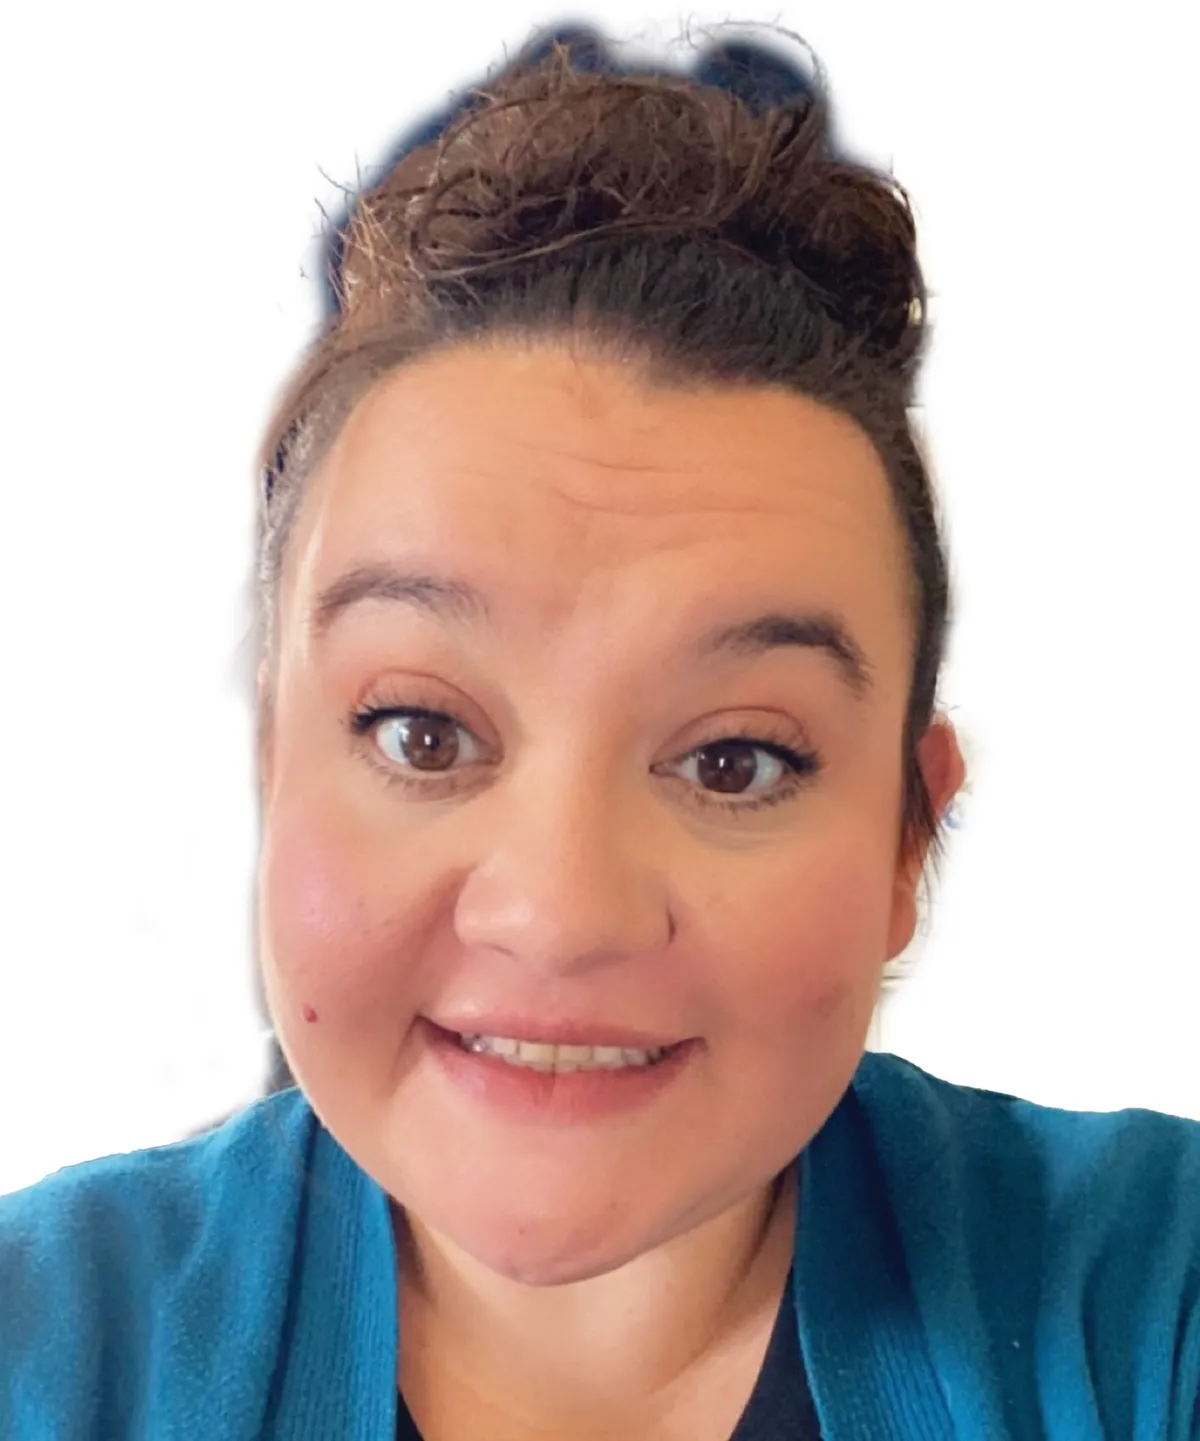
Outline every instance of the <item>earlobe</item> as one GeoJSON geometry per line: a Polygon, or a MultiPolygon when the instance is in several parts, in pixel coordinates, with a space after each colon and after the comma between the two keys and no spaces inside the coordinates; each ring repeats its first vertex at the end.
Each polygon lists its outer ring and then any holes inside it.
{"type": "Polygon", "coordinates": [[[917,747],[918,759],[935,812],[940,819],[962,787],[966,777],[966,766],[954,727],[947,717],[939,715],[934,718],[917,747]]]}
{"type": "MultiPolygon", "coordinates": [[[[966,767],[953,725],[944,716],[935,716],[917,747],[918,760],[935,814],[941,819],[965,781],[966,767]]],[[[916,892],[922,875],[929,843],[926,839],[919,848],[905,844],[897,869],[889,931],[887,960],[891,961],[911,944],[917,922],[916,892]]]]}
{"type": "Polygon", "coordinates": [[[260,796],[264,796],[269,793],[274,755],[274,731],[272,698],[269,682],[269,669],[265,661],[258,669],[256,704],[257,728],[257,758],[260,796]]]}
{"type": "Polygon", "coordinates": [[[258,774],[260,795],[264,797],[268,794],[270,790],[273,762],[273,749],[270,732],[264,721],[260,720],[260,736],[258,748],[258,774]]]}

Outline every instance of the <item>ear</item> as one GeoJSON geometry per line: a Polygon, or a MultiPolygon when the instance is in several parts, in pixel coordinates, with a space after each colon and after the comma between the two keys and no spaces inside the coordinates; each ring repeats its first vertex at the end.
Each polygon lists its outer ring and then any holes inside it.
{"type": "Polygon", "coordinates": [[[260,797],[269,794],[274,764],[274,704],[269,663],[264,660],[258,667],[256,689],[257,749],[257,760],[260,797]]]}
{"type": "MultiPolygon", "coordinates": [[[[935,813],[941,817],[966,780],[966,767],[953,725],[945,716],[936,716],[917,745],[917,757],[935,813]]],[[[911,943],[917,924],[916,895],[931,842],[927,838],[918,847],[905,843],[898,857],[886,959],[890,962],[911,943]]]]}

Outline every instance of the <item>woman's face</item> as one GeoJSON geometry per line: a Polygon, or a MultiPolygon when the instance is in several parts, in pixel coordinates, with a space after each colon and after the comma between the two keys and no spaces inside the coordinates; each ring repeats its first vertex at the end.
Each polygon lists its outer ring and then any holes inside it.
{"type": "MultiPolygon", "coordinates": [[[[283,572],[274,720],[262,754],[263,836],[259,880],[260,954],[269,1006],[292,1072],[329,1130],[364,1169],[427,1226],[498,1272],[537,1283],[604,1273],[746,1198],[788,1165],[834,1110],[862,1056],[884,965],[912,938],[916,869],[900,855],[901,738],[913,636],[903,541],[878,455],[854,424],[802,398],[763,390],[654,391],[621,366],[517,347],[449,351],[384,379],[356,409],[302,502],[283,572]],[[468,1054],[448,1032],[600,1044],[688,1042],[660,1067],[555,1075],[468,1054]],[[736,640],[712,641],[720,631],[764,616],[791,617],[736,640]],[[811,639],[844,630],[843,659],[811,639]],[[431,711],[449,719],[369,715],[371,709],[431,711]],[[856,652],[869,682],[855,688],[849,657],[856,652]]],[[[961,777],[952,731],[939,723],[922,743],[935,800],[948,799],[961,777]]]]}

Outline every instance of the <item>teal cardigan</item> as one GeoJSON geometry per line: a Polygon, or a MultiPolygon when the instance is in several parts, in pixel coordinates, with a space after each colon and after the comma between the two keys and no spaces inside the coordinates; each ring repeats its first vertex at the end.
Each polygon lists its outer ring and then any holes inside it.
{"type": "MultiPolygon", "coordinates": [[[[804,1151],[794,1273],[800,1343],[825,1441],[1194,1441],[1200,1438],[1200,1123],[1146,1110],[1073,1113],[938,1079],[894,1055],[867,1052],[837,1109],[804,1151]]],[[[249,1441],[253,1439],[390,1441],[395,1429],[398,1339],[396,1263],[387,1196],[322,1127],[302,1093],[293,1089],[254,1103],[212,1132],[182,1143],[72,1166],[0,1201],[0,1435],[7,1441],[249,1441]]]]}

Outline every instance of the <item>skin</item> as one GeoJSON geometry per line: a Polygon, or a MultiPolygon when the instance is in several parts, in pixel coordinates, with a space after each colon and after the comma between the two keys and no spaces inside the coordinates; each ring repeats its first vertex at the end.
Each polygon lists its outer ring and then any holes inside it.
{"type": "MultiPolygon", "coordinates": [[[[923,855],[900,847],[901,737],[914,636],[903,541],[878,454],[854,423],[804,398],[759,388],[653,391],[632,370],[560,348],[492,344],[448,351],[382,379],[354,411],[301,504],[282,575],[271,723],[260,758],[263,826],[259,876],[260,957],[269,1007],[291,1070],[330,1132],[395,1199],[402,1300],[400,1381],[426,1436],[728,1435],[754,1382],[790,1263],[796,1199],[790,1164],[838,1105],[863,1054],[885,964],[911,941],[923,855]],[[473,1005],[631,1025],[703,1043],[669,1091],[618,1121],[550,1128],[502,1121],[444,1080],[412,1022],[473,1005]],[[823,654],[800,649],[682,662],[685,640],[712,625],[773,608],[835,610],[863,648],[875,676],[869,699],[856,704],[823,654]],[[320,588],[366,557],[466,578],[489,596],[493,626],[457,627],[393,601],[355,606],[319,641],[307,619],[320,588]],[[703,801],[746,802],[781,774],[761,751],[750,796],[704,790],[695,751],[725,737],[765,733],[799,750],[820,752],[820,774],[778,805],[730,812],[703,801]],[[457,771],[419,771],[396,730],[353,738],[343,721],[365,702],[444,709],[465,728],[457,771]]],[[[963,763],[951,725],[939,716],[921,741],[919,758],[939,813],[963,782],[963,763]]]]}

